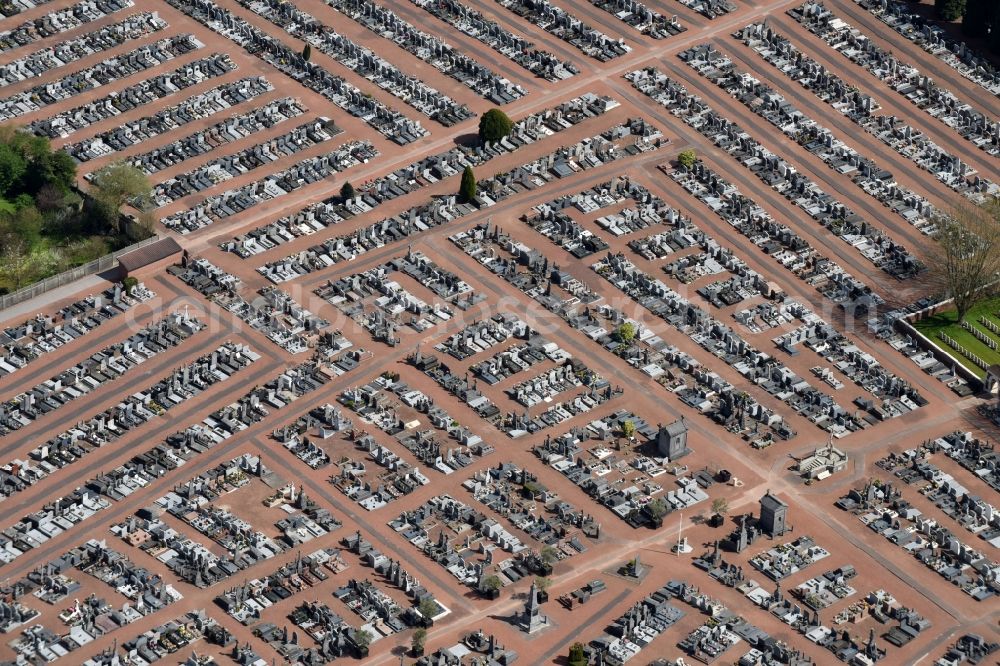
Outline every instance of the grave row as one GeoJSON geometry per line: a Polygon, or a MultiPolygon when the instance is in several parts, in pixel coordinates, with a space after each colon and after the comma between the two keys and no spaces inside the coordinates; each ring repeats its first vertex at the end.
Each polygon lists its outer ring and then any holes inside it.
{"type": "MultiPolygon", "coordinates": [[[[318,118],[302,124],[282,134],[230,154],[222,155],[191,170],[173,176],[156,184],[153,189],[152,199],[156,206],[164,206],[245,174],[333,139],[343,131],[327,119],[318,118]]],[[[242,135],[255,134],[262,131],[262,125],[255,124],[242,133],[233,131],[232,136],[240,139],[242,135]]],[[[301,108],[293,104],[288,110],[295,116],[301,108]]]]}
{"type": "MultiPolygon", "coordinates": [[[[271,91],[274,87],[263,77],[247,77],[234,82],[220,85],[153,114],[133,120],[84,140],[62,147],[80,163],[107,156],[131,147],[200,119],[206,118],[271,91]]],[[[176,141],[169,146],[134,157],[133,162],[149,163],[146,168],[156,167],[154,171],[165,167],[158,164],[156,156],[161,151],[197,150],[207,147],[198,137],[205,133],[221,130],[234,124],[242,125],[251,114],[263,113],[267,117],[273,104],[287,104],[292,98],[284,98],[248,113],[234,116],[207,129],[176,141]]]]}
{"type": "Polygon", "coordinates": [[[64,33],[122,10],[134,6],[133,0],[82,0],[70,6],[49,13],[34,20],[26,21],[12,29],[0,32],[0,53],[38,42],[48,37],[64,33]]]}
{"type": "Polygon", "coordinates": [[[895,55],[883,49],[861,31],[835,16],[833,12],[822,5],[810,1],[786,11],[789,15],[850,60],[863,68],[907,100],[950,127],[962,137],[991,156],[1000,156],[1000,120],[984,113],[958,98],[950,91],[937,85],[915,67],[902,61],[895,55]]]}
{"type": "Polygon", "coordinates": [[[457,146],[447,151],[422,158],[385,176],[368,181],[358,186],[353,197],[347,200],[336,196],[308,206],[294,214],[253,230],[232,240],[219,244],[223,249],[247,258],[291,241],[300,236],[312,234],[357,215],[364,214],[389,201],[458,174],[466,165],[475,168],[495,158],[570,128],[590,118],[601,116],[620,105],[610,98],[586,94],[516,121],[509,135],[498,142],[472,146],[457,146]]]}
{"type": "Polygon", "coordinates": [[[82,361],[43,382],[12,397],[0,410],[0,437],[13,432],[83,396],[127,375],[138,366],[177,346],[205,327],[202,322],[179,312],[147,326],[125,339],[95,352],[82,361]]]}
{"type": "Polygon", "coordinates": [[[410,0],[415,4],[463,33],[489,46],[494,50],[504,55],[533,74],[552,82],[565,80],[579,73],[578,69],[573,63],[561,60],[552,53],[535,49],[534,44],[525,38],[515,34],[502,25],[474,9],[456,0],[410,0]]]}
{"type": "Polygon", "coordinates": [[[40,84],[0,100],[0,120],[8,120],[37,111],[45,107],[112,83],[146,70],[158,67],[165,62],[199,49],[205,46],[192,35],[188,34],[162,39],[154,43],[141,46],[120,56],[116,56],[48,83],[40,84]]]}
{"type": "MultiPolygon", "coordinates": [[[[28,127],[36,134],[53,138],[66,138],[75,132],[107,119],[147,105],[205,81],[222,76],[236,69],[235,65],[226,54],[215,53],[206,58],[195,60],[168,73],[154,76],[102,97],[54,116],[33,121],[28,127]]],[[[195,120],[198,112],[189,111],[186,102],[147,118],[143,118],[98,136],[102,138],[120,140],[130,145],[141,139],[131,137],[131,131],[145,131],[144,123],[151,122],[157,126],[156,133],[169,130],[161,129],[160,124],[181,124],[195,120]]],[[[228,104],[233,97],[250,96],[250,93],[238,92],[227,86],[221,86],[213,90],[228,104]]],[[[214,107],[219,103],[216,97],[209,97],[214,91],[208,91],[205,95],[209,104],[214,107]]]]}
{"type": "Polygon", "coordinates": [[[221,8],[211,0],[166,0],[169,4],[218,34],[229,39],[252,55],[270,64],[290,78],[329,100],[352,115],[357,117],[390,140],[403,146],[429,134],[417,121],[412,121],[402,114],[386,106],[375,98],[366,94],[342,78],[332,74],[319,65],[304,59],[301,54],[252,24],[221,8]]]}
{"type": "MultiPolygon", "coordinates": [[[[226,119],[159,148],[127,158],[127,162],[149,175],[209,152],[213,151],[228,143],[238,141],[258,132],[264,131],[284,121],[305,113],[306,109],[299,101],[292,98],[283,98],[269,102],[262,106],[226,119]]],[[[92,155],[98,141],[90,141],[87,146],[92,155]]],[[[157,189],[164,187],[164,183],[157,183],[157,189]]],[[[109,153],[115,150],[104,144],[109,153]]]]}
{"type": "Polygon", "coordinates": [[[137,40],[168,28],[167,22],[159,18],[157,12],[146,12],[133,15],[117,23],[110,24],[72,39],[60,41],[52,45],[0,65],[0,88],[40,76],[47,72],[104,51],[112,49],[129,41],[137,40]]]}
{"type": "Polygon", "coordinates": [[[779,223],[759,204],[743,194],[733,185],[699,161],[691,170],[674,169],[665,164],[660,167],[665,174],[711,208],[719,216],[776,261],[829,299],[849,312],[867,312],[869,308],[882,304],[884,300],[868,286],[847,272],[836,262],[820,254],[816,248],[786,225],[779,223]]]}
{"type": "Polygon", "coordinates": [[[58,311],[57,316],[40,314],[19,324],[9,326],[0,333],[0,376],[12,374],[45,354],[86,335],[105,322],[152,298],[156,295],[140,283],[127,293],[119,283],[95,296],[91,295],[74,302],[58,311]]]}
{"type": "Polygon", "coordinates": [[[993,65],[987,57],[975,51],[963,42],[954,38],[942,27],[931,22],[924,16],[910,12],[910,5],[894,0],[854,0],[862,7],[866,9],[904,37],[913,42],[992,94],[1000,97],[1000,69],[993,65]]]}
{"type": "Polygon", "coordinates": [[[475,115],[463,104],[459,103],[413,76],[409,75],[370,49],[359,45],[309,14],[300,10],[290,3],[279,0],[239,0],[240,4],[285,30],[289,35],[307,42],[354,72],[377,85],[425,115],[447,127],[471,118],[475,115]]]}
{"type": "Polygon", "coordinates": [[[162,219],[162,223],[166,228],[184,234],[200,229],[213,223],[244,212],[268,200],[283,196],[306,185],[326,179],[332,174],[341,172],[377,157],[380,153],[368,141],[351,141],[328,153],[305,159],[283,170],[270,175],[263,179],[232,190],[209,196],[192,208],[180,211],[162,219]]]}
{"type": "Polygon", "coordinates": [[[499,4],[538,27],[574,46],[585,54],[602,62],[607,62],[631,52],[632,47],[626,44],[624,38],[614,39],[582,21],[548,0],[496,0],[499,4]]]}
{"type": "MultiPolygon", "coordinates": [[[[794,47],[787,39],[760,24],[753,24],[734,34],[770,63],[864,129],[901,155],[911,160],[950,188],[973,199],[981,198],[983,194],[1000,192],[1000,188],[988,179],[976,175],[976,171],[963,161],[960,156],[950,154],[919,131],[895,116],[876,115],[877,104],[868,96],[848,84],[794,47]]],[[[814,124],[815,129],[829,135],[829,131],[814,124]]]]}
{"type": "Polygon", "coordinates": [[[389,9],[368,0],[325,0],[326,4],[359,23],[381,37],[387,38],[420,60],[431,65],[444,74],[466,86],[494,104],[503,105],[514,101],[528,93],[523,88],[498,75],[472,58],[460,52],[439,38],[419,30],[389,9]]]}

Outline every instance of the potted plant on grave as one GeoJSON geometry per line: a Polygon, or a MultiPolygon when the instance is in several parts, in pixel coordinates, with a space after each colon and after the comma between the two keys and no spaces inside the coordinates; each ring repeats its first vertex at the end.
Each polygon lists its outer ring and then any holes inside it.
{"type": "Polygon", "coordinates": [[[501,589],[503,585],[501,579],[495,575],[490,575],[483,578],[481,585],[480,592],[487,598],[491,600],[495,600],[499,598],[501,589]]]}
{"type": "Polygon", "coordinates": [[[369,647],[372,641],[372,634],[366,630],[362,629],[354,632],[352,636],[352,641],[354,644],[359,658],[363,659],[367,657],[369,653],[369,647]]]}

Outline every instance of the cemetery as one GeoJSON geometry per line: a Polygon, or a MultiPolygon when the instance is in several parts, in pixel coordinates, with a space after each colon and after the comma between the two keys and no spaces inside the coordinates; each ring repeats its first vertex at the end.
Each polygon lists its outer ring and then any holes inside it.
{"type": "Polygon", "coordinates": [[[990,281],[1000,267],[1000,65],[995,60],[997,11],[988,0],[796,0],[539,0],[366,2],[349,0],[6,0],[0,13],[0,313],[0,665],[320,666],[349,662],[411,666],[594,666],[986,664],[998,654],[1000,491],[1000,306],[990,281]]]}

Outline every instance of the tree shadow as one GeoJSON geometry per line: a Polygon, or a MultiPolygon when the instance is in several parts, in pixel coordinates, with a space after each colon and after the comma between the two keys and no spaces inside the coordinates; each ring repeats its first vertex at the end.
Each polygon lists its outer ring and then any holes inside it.
{"type": "Polygon", "coordinates": [[[454,142],[457,146],[470,147],[475,147],[480,143],[478,132],[474,133],[459,134],[454,138],[454,142]]]}

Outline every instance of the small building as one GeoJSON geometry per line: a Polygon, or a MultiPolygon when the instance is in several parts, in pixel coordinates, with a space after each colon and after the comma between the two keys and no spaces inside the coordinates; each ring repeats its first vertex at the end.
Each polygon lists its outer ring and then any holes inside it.
{"type": "Polygon", "coordinates": [[[126,253],[118,257],[118,279],[124,279],[137,273],[152,274],[164,271],[168,267],[177,263],[183,250],[173,237],[165,237],[139,248],[126,253]]]}
{"type": "Polygon", "coordinates": [[[688,429],[684,417],[666,426],[660,426],[656,436],[656,443],[659,454],[672,462],[690,453],[687,442],[688,429]]]}
{"type": "Polygon", "coordinates": [[[772,537],[782,536],[787,530],[787,517],[788,505],[768,490],[760,500],[760,517],[758,524],[761,531],[772,537]]]}

